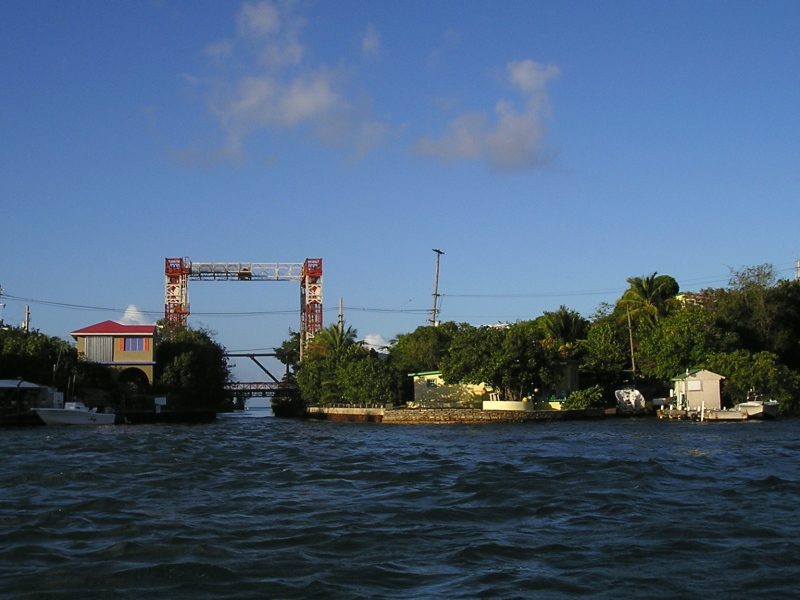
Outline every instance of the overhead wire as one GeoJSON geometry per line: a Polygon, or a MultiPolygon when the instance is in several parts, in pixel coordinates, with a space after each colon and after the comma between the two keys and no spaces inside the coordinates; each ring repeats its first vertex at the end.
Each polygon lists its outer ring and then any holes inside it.
{"type": "MultiPolygon", "coordinates": [[[[497,294],[438,294],[443,297],[456,298],[516,299],[588,296],[600,296],[623,293],[625,288],[605,288],[605,289],[556,292],[544,292],[497,294]]],[[[127,309],[78,304],[18,296],[3,291],[2,298],[7,300],[74,310],[101,312],[124,313],[127,309]]],[[[246,317],[272,315],[300,314],[300,309],[285,309],[283,310],[237,311],[192,311],[191,315],[213,317],[246,317]]],[[[391,314],[402,314],[417,315],[430,313],[430,309],[386,308],[346,306],[345,309],[349,311],[391,314]]],[[[684,285],[710,284],[730,281],[730,275],[725,277],[719,276],[683,280],[684,285]]],[[[790,264],[790,267],[775,269],[776,275],[796,271],[795,263],[782,263],[779,267],[790,264]]],[[[150,310],[137,308],[137,312],[146,315],[163,315],[163,310],[150,310]]],[[[324,308],[324,312],[332,312],[338,309],[334,307],[324,308]]],[[[468,315],[474,318],[490,318],[486,315],[468,315]]]]}

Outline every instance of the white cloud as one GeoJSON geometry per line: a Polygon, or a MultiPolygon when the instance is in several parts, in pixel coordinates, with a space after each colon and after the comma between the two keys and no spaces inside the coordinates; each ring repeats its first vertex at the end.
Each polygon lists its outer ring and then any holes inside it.
{"type": "MultiPolygon", "coordinates": [[[[280,3],[266,0],[258,3],[244,3],[236,16],[236,33],[233,38],[208,45],[204,51],[216,66],[221,68],[220,74],[207,80],[213,83],[213,88],[209,87],[208,108],[218,120],[226,138],[220,148],[205,152],[205,161],[211,163],[217,160],[242,160],[246,153],[247,142],[255,135],[290,129],[310,132],[324,144],[344,148],[356,156],[362,156],[375,147],[388,135],[388,126],[369,117],[364,109],[351,99],[348,70],[344,66],[311,65],[305,61],[306,49],[299,39],[305,22],[293,10],[295,4],[290,2],[280,3]]],[[[379,52],[380,36],[371,24],[363,40],[363,52],[379,52]]],[[[189,163],[203,163],[196,148],[173,154],[189,163]]]]}
{"type": "Polygon", "coordinates": [[[140,311],[135,305],[131,304],[126,309],[120,323],[127,325],[148,325],[153,324],[152,318],[149,317],[140,311]]]}
{"type": "Polygon", "coordinates": [[[379,56],[381,48],[381,36],[374,24],[370,23],[368,26],[364,36],[362,39],[362,50],[365,55],[371,57],[375,57],[379,56]]]}
{"type": "Polygon", "coordinates": [[[386,348],[388,344],[384,337],[379,334],[370,334],[364,337],[363,344],[367,349],[373,349],[377,352],[385,352],[386,348]]]}
{"type": "Polygon", "coordinates": [[[281,17],[277,8],[269,2],[260,2],[256,4],[244,3],[236,17],[237,32],[241,37],[252,36],[267,36],[275,32],[280,28],[281,22],[281,17]]]}
{"type": "Polygon", "coordinates": [[[446,160],[482,160],[497,170],[525,170],[543,163],[545,127],[542,122],[547,115],[546,83],[560,73],[558,67],[551,65],[546,66],[531,60],[509,62],[506,68],[506,77],[509,84],[518,91],[521,98],[521,106],[517,107],[514,102],[502,99],[495,104],[493,118],[482,112],[466,112],[453,119],[440,137],[425,136],[418,139],[414,147],[418,153],[446,160]]]}

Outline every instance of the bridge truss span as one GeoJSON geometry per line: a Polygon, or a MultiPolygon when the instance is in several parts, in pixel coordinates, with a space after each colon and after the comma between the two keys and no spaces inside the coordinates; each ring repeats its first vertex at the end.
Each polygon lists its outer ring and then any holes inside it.
{"type": "Polygon", "coordinates": [[[189,276],[190,280],[205,281],[211,280],[236,281],[302,281],[304,263],[242,263],[192,263],[189,276]]]}
{"type": "Polygon", "coordinates": [[[302,263],[205,262],[193,262],[188,258],[165,258],[165,319],[181,326],[187,326],[190,312],[188,297],[188,281],[298,281],[300,285],[300,359],[302,360],[308,341],[322,329],[322,258],[307,259],[302,263]]]}
{"type": "Polygon", "coordinates": [[[295,393],[299,390],[296,385],[287,383],[261,382],[234,382],[226,386],[226,392],[236,397],[274,397],[278,392],[287,393],[295,393]]]}

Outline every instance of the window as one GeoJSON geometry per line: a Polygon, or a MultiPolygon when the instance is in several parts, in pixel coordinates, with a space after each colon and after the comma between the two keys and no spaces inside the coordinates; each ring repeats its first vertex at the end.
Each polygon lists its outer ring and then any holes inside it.
{"type": "Polygon", "coordinates": [[[140,338],[124,338],[124,351],[129,352],[143,352],[145,349],[145,342],[144,338],[138,337],[140,338]]]}
{"type": "Polygon", "coordinates": [[[112,362],[112,338],[104,336],[87,336],[85,339],[85,356],[87,361],[92,362],[112,362]]]}
{"type": "Polygon", "coordinates": [[[427,378],[425,384],[426,382],[426,387],[437,387],[437,379],[433,378],[427,378]]]}

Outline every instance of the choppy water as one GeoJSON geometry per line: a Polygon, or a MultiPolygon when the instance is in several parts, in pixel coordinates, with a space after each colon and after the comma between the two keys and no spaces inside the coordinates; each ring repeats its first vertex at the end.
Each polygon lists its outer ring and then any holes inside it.
{"type": "Polygon", "coordinates": [[[800,594],[800,420],[767,423],[689,423],[646,420],[474,426],[409,426],[341,424],[258,419],[193,426],[125,426],[0,430],[0,598],[320,598],[426,599],[431,598],[725,598],[797,598],[800,594]]]}

